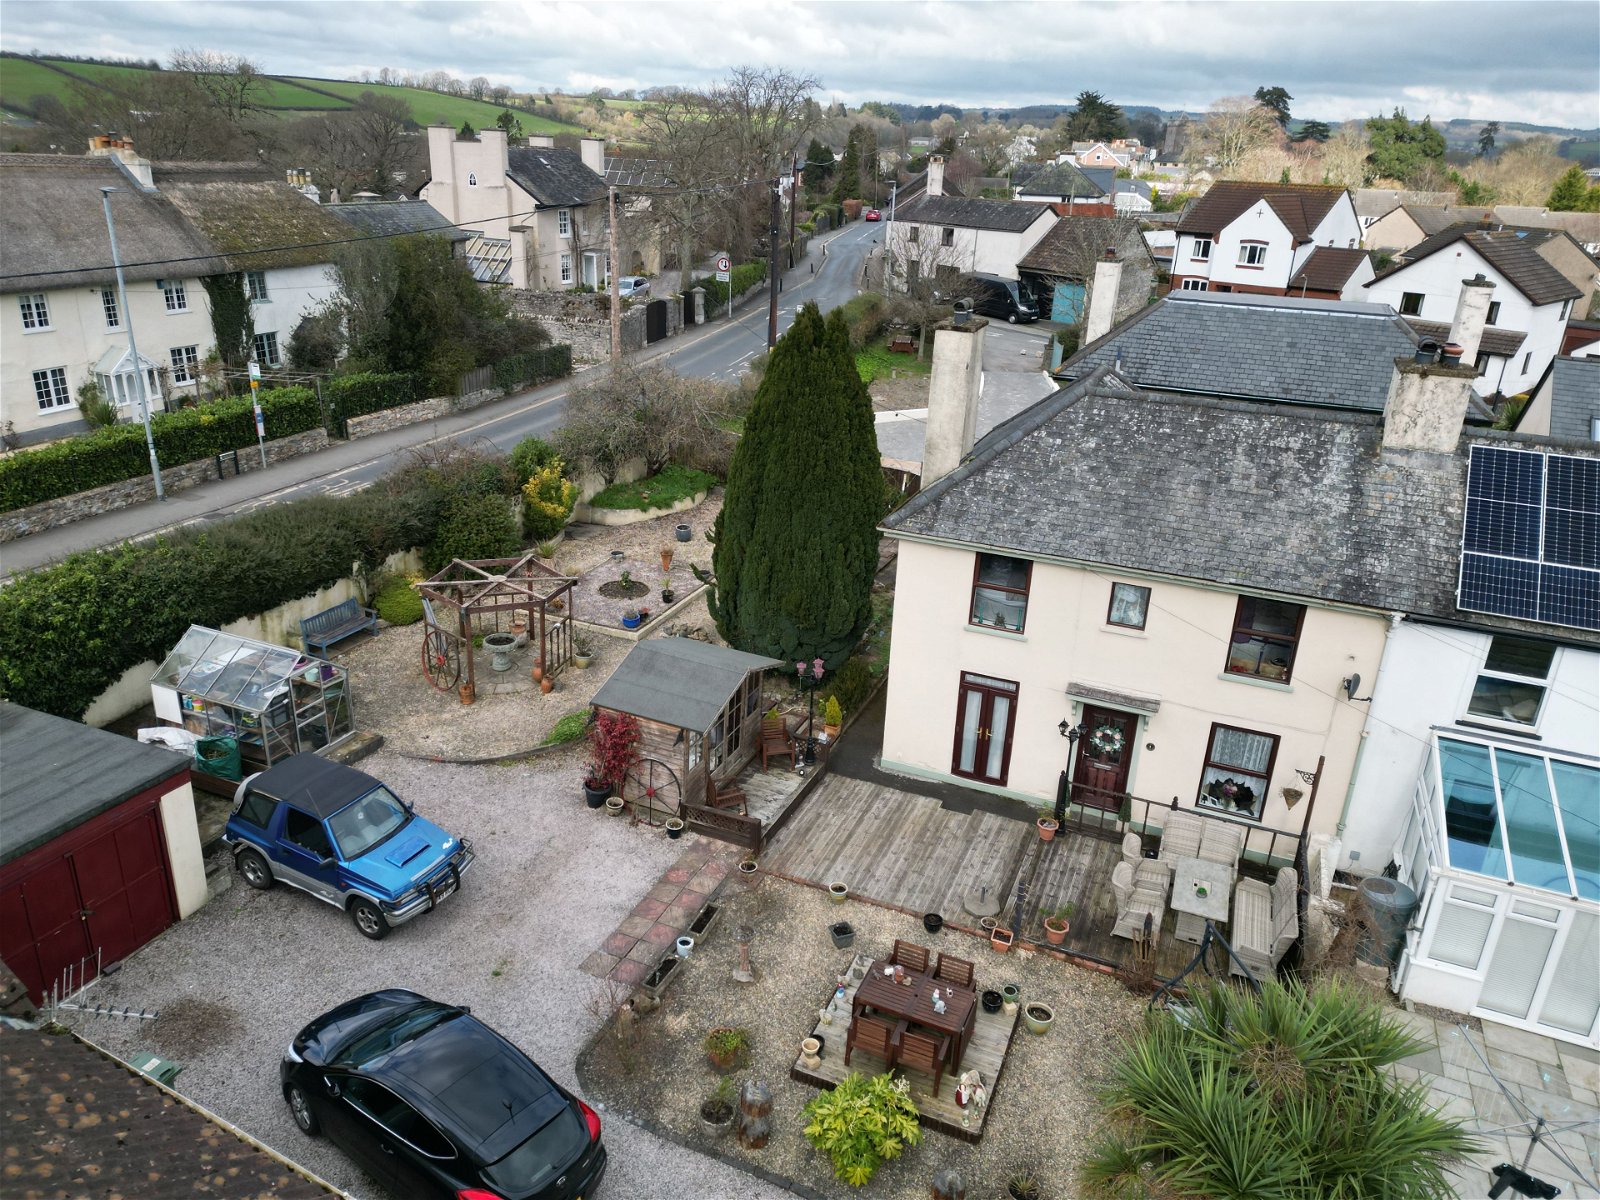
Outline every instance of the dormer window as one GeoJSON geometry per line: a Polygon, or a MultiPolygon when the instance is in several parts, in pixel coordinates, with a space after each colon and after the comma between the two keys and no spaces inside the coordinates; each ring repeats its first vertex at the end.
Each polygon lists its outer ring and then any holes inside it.
{"type": "Polygon", "coordinates": [[[478,186],[477,178],[475,173],[469,173],[467,182],[469,187],[474,187],[478,186]]]}

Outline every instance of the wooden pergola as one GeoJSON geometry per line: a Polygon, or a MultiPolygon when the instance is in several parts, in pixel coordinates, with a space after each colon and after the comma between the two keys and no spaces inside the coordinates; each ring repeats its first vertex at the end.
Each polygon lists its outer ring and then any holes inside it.
{"type": "Polygon", "coordinates": [[[424,605],[423,670],[431,685],[446,692],[463,683],[476,687],[472,641],[478,635],[507,634],[536,643],[536,659],[551,676],[560,672],[572,658],[574,578],[561,575],[540,564],[534,552],[519,557],[482,560],[455,559],[438,573],[416,585],[424,605]]]}

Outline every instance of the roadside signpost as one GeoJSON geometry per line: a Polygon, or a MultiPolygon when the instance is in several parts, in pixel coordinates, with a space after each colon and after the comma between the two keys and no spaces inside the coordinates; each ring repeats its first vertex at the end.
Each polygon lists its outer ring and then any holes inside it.
{"type": "Polygon", "coordinates": [[[267,467],[267,458],[264,445],[264,418],[259,400],[259,388],[261,375],[259,363],[253,357],[248,365],[253,408],[262,468],[267,467]]]}
{"type": "Polygon", "coordinates": [[[729,284],[727,305],[729,318],[731,321],[733,311],[731,281],[731,257],[724,252],[716,257],[715,268],[715,277],[717,281],[729,284]]]}

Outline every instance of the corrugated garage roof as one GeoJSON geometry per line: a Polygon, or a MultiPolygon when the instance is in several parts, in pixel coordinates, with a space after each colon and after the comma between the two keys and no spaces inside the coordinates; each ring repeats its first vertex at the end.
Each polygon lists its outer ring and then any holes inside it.
{"type": "Polygon", "coordinates": [[[708,732],[749,672],[785,665],[778,660],[712,645],[687,638],[659,638],[638,643],[593,698],[593,705],[695,732],[708,732]]]}
{"type": "Polygon", "coordinates": [[[102,730],[0,700],[0,761],[5,783],[0,788],[0,863],[7,863],[156,784],[188,770],[191,760],[166,748],[148,745],[102,730]]]}

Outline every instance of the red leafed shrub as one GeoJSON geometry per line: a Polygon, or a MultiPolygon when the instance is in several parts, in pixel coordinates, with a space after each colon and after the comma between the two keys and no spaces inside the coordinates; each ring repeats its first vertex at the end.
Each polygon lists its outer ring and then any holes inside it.
{"type": "Polygon", "coordinates": [[[632,716],[602,709],[596,713],[588,734],[591,761],[588,767],[588,780],[591,784],[620,790],[626,771],[639,761],[640,728],[637,719],[632,716]]]}

